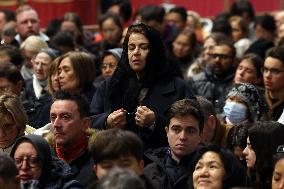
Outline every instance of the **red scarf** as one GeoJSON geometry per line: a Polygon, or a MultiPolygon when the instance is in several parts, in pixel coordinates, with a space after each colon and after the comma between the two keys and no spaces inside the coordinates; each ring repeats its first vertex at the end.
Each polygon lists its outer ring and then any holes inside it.
{"type": "Polygon", "coordinates": [[[77,143],[76,143],[72,146],[66,148],[61,146],[56,145],[56,147],[55,148],[57,157],[63,160],[68,163],[69,163],[73,160],[77,158],[86,148],[87,150],[88,141],[88,137],[85,135],[83,135],[78,141],[77,143]]]}

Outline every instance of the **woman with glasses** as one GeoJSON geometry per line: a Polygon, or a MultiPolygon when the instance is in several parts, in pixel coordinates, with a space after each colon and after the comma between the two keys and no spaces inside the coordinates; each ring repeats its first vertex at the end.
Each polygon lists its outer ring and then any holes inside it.
{"type": "Polygon", "coordinates": [[[166,119],[165,115],[171,104],[177,100],[185,98],[193,98],[190,90],[186,86],[185,82],[175,76],[174,70],[171,70],[166,58],[166,50],[164,46],[159,33],[152,28],[142,23],[138,23],[129,26],[124,42],[122,55],[119,63],[112,77],[104,82],[97,90],[91,105],[91,111],[94,115],[93,120],[93,127],[101,129],[116,128],[121,128],[133,131],[141,137],[145,144],[146,149],[156,147],[167,146],[167,141],[165,129],[166,119]]]}
{"type": "Polygon", "coordinates": [[[100,83],[101,83],[108,78],[112,76],[114,72],[121,57],[122,52],[122,48],[113,48],[115,49],[110,49],[104,52],[101,58],[101,70],[102,74],[96,78],[94,83],[95,87],[98,87],[100,83]]]}
{"type": "Polygon", "coordinates": [[[248,131],[247,146],[243,152],[247,163],[248,171],[248,176],[250,183],[250,185],[258,189],[266,189],[271,187],[271,181],[273,169],[273,155],[277,149],[278,145],[284,144],[284,139],[283,135],[284,133],[284,129],[283,125],[277,122],[273,121],[266,121],[262,122],[256,122],[248,131]]]}
{"type": "Polygon", "coordinates": [[[64,162],[55,157],[51,156],[51,153],[49,145],[43,138],[37,135],[27,135],[19,138],[16,142],[12,150],[10,155],[15,161],[17,167],[19,171],[19,175],[21,183],[23,189],[31,189],[29,188],[38,189],[61,188],[76,189],[82,188],[79,182],[72,180],[72,172],[70,167],[64,162]]]}
{"type": "Polygon", "coordinates": [[[284,145],[280,145],[277,149],[277,151],[274,156],[274,162],[273,166],[274,168],[272,176],[272,189],[284,189],[284,145]]]}

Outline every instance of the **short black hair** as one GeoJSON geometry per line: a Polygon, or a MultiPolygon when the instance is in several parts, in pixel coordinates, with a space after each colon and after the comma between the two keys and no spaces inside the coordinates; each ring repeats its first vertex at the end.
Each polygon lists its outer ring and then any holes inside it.
{"type": "Polygon", "coordinates": [[[140,12],[143,22],[148,22],[153,20],[158,22],[161,23],[164,21],[165,11],[163,7],[152,5],[147,5],[143,7],[140,10],[140,12]]]}
{"type": "Polygon", "coordinates": [[[267,31],[272,32],[270,33],[275,33],[277,28],[276,29],[276,25],[274,17],[268,14],[264,14],[264,15],[257,16],[255,22],[255,26],[258,25],[259,25],[264,29],[267,31]]]}
{"type": "Polygon", "coordinates": [[[267,57],[271,57],[277,59],[283,64],[284,64],[284,47],[274,47],[268,51],[267,57]]]}
{"type": "Polygon", "coordinates": [[[55,101],[62,100],[68,100],[73,101],[77,104],[79,113],[81,118],[88,117],[89,115],[90,110],[89,109],[89,105],[86,100],[83,96],[79,95],[76,93],[67,91],[63,91],[59,90],[60,91],[56,91],[54,96],[53,99],[53,104],[55,101]]]}
{"type": "Polygon", "coordinates": [[[24,80],[20,72],[16,66],[14,64],[10,63],[1,63],[0,66],[0,78],[5,78],[11,82],[16,85],[19,81],[23,81],[24,83],[24,80]]]}
{"type": "Polygon", "coordinates": [[[100,132],[89,140],[89,150],[91,153],[94,160],[94,163],[97,164],[101,162],[101,161],[108,160],[116,159],[122,156],[133,155],[137,160],[138,161],[142,160],[143,156],[144,149],[142,140],[134,133],[133,132],[115,128],[116,129],[111,129],[105,130],[100,132]]]}
{"type": "Polygon", "coordinates": [[[116,5],[118,5],[120,9],[120,13],[121,17],[125,20],[123,21],[128,21],[131,17],[132,13],[132,9],[131,4],[129,0],[113,0],[113,1],[110,6],[110,7],[116,5]]]}
{"type": "Polygon", "coordinates": [[[15,179],[18,174],[18,170],[13,159],[9,156],[6,154],[1,154],[0,157],[0,178],[4,180],[5,184],[6,183],[15,179]]]}
{"type": "Polygon", "coordinates": [[[175,102],[171,105],[169,111],[168,109],[167,123],[167,127],[169,126],[170,120],[174,117],[182,116],[186,116],[190,115],[194,117],[199,123],[199,132],[201,133],[203,129],[204,125],[204,118],[203,113],[199,104],[196,99],[183,99],[175,102]]]}
{"type": "Polygon", "coordinates": [[[15,12],[7,9],[4,9],[0,10],[0,12],[2,12],[5,16],[5,18],[6,22],[15,21],[16,21],[15,12]]]}
{"type": "Polygon", "coordinates": [[[207,120],[208,119],[210,115],[214,115],[215,117],[216,113],[214,107],[211,101],[210,101],[204,97],[202,96],[198,96],[196,97],[199,104],[202,112],[203,112],[204,120],[207,120]]]}
{"type": "Polygon", "coordinates": [[[179,7],[175,7],[171,9],[170,9],[168,13],[176,13],[180,15],[182,19],[183,22],[186,22],[187,20],[187,12],[185,8],[181,6],[179,7]]]}
{"type": "Polygon", "coordinates": [[[232,59],[235,59],[236,55],[236,49],[233,42],[231,38],[224,38],[224,39],[217,42],[216,40],[216,45],[214,46],[225,46],[229,47],[231,51],[231,55],[232,59]]]}
{"type": "Polygon", "coordinates": [[[132,9],[131,2],[130,0],[106,0],[108,1],[103,1],[101,4],[101,9],[103,14],[107,12],[110,7],[115,5],[119,6],[120,11],[120,15],[123,19],[124,21],[128,21],[131,17],[132,13],[132,9]]]}
{"type": "Polygon", "coordinates": [[[231,38],[232,34],[232,29],[231,25],[229,21],[226,17],[218,16],[220,17],[215,18],[213,21],[213,26],[211,31],[212,33],[217,32],[219,32],[225,34],[226,36],[231,38]]]}
{"type": "Polygon", "coordinates": [[[73,39],[73,33],[69,31],[58,31],[60,32],[56,32],[58,33],[52,38],[51,43],[52,48],[54,48],[58,50],[60,46],[69,47],[70,49],[74,49],[75,47],[75,43],[73,39]]]}
{"type": "Polygon", "coordinates": [[[3,54],[3,53],[8,55],[10,58],[10,62],[12,63],[16,66],[18,66],[22,64],[23,62],[23,57],[21,55],[19,48],[16,47],[11,45],[1,45],[0,48],[0,53],[3,54]]]}
{"type": "Polygon", "coordinates": [[[99,25],[100,29],[101,29],[104,22],[109,19],[112,19],[115,24],[120,28],[122,29],[123,28],[122,23],[118,16],[110,12],[106,12],[108,13],[103,14],[99,20],[99,25]]]}

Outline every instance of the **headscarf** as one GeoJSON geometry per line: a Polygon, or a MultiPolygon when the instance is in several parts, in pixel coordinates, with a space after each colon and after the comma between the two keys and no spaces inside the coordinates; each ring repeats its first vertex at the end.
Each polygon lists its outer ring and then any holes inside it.
{"type": "Polygon", "coordinates": [[[26,135],[19,138],[17,140],[10,154],[11,157],[14,157],[15,152],[19,144],[23,141],[27,141],[31,142],[35,149],[36,149],[38,156],[40,160],[41,170],[41,175],[39,179],[39,184],[40,182],[41,186],[45,186],[44,185],[51,173],[51,170],[52,160],[50,147],[46,140],[40,136],[32,134],[30,135],[26,135]]]}
{"type": "Polygon", "coordinates": [[[245,102],[248,107],[252,121],[256,121],[260,120],[262,113],[264,108],[263,107],[264,102],[262,97],[260,96],[259,92],[255,86],[251,84],[247,83],[239,83],[241,84],[236,84],[229,92],[226,98],[228,99],[230,97],[234,96],[245,102]]]}

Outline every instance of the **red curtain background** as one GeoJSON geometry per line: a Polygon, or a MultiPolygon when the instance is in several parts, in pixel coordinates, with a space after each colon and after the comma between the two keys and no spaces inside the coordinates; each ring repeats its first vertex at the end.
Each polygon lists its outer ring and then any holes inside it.
{"type": "MultiPolygon", "coordinates": [[[[164,2],[167,2],[186,7],[188,10],[192,10],[197,12],[203,17],[211,17],[225,10],[225,7],[224,2],[232,3],[236,0],[182,0],[142,0],[144,1],[138,0],[132,0],[132,4],[134,8],[135,9],[146,4],[160,4],[164,2]]],[[[263,12],[279,10],[280,8],[280,4],[281,0],[250,0],[254,7],[255,11],[259,13],[263,12]]]]}
{"type": "MultiPolygon", "coordinates": [[[[99,2],[107,0],[26,0],[26,4],[28,4],[35,8],[38,12],[41,20],[41,27],[46,27],[48,21],[54,18],[60,18],[65,12],[72,11],[78,13],[82,19],[84,25],[91,25],[97,23],[97,19],[99,12],[99,2]]],[[[155,4],[159,5],[166,2],[186,7],[187,9],[196,11],[203,17],[211,17],[225,10],[226,6],[225,7],[224,2],[232,3],[235,0],[170,0],[130,0],[132,4],[134,12],[138,7],[149,4],[155,4]]],[[[257,13],[268,12],[279,10],[281,5],[280,4],[281,0],[250,0],[252,3],[257,13]]],[[[15,10],[19,4],[19,0],[0,0],[0,9],[8,9],[15,10]]]]}

